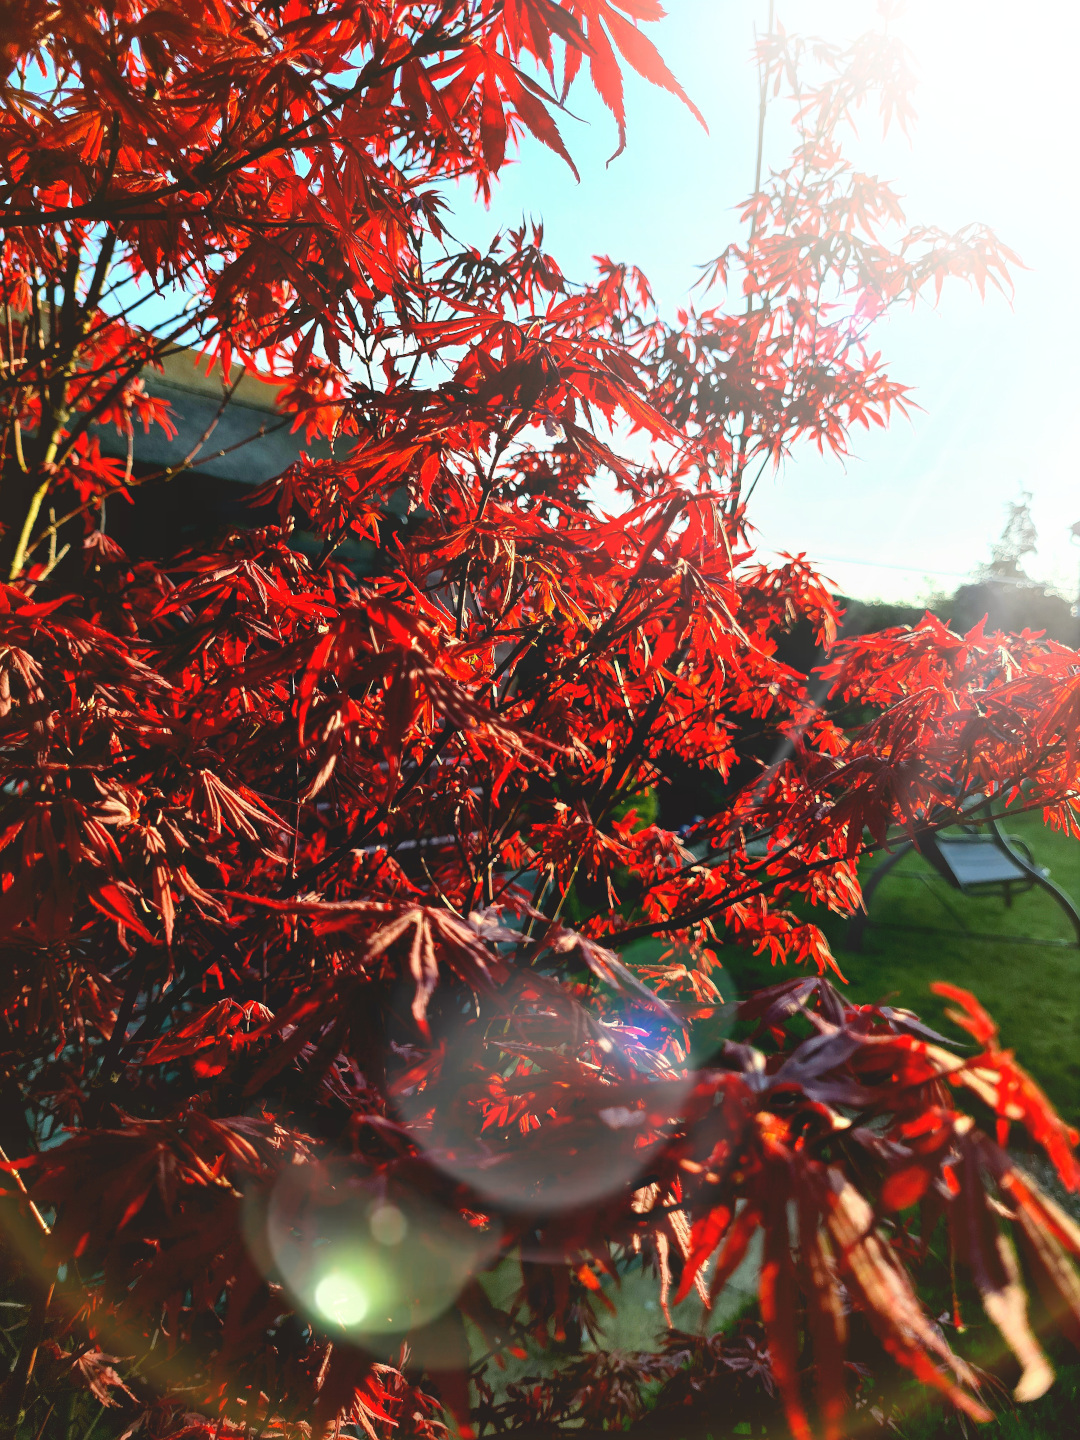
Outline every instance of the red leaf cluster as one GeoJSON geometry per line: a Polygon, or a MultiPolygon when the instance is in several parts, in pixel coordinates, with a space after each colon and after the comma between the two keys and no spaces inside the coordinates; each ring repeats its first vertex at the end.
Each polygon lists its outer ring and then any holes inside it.
{"type": "Polygon", "coordinates": [[[975,1374],[922,1309],[909,1270],[940,1222],[1020,1367],[1021,1399],[1050,1383],[1004,1220],[1064,1330],[1080,1334],[1078,1230],[957,1103],[961,1095],[1031,1134],[1072,1189],[1079,1178],[1068,1133],[969,996],[952,994],[981,1053],[961,1060],[903,1011],[849,1006],[822,976],[836,965],[808,907],[855,908],[861,854],[954,822],[971,800],[1039,806],[1075,832],[1080,759],[1076,653],[1035,636],[954,635],[934,619],[832,649],[829,700],[778,658],[778,636],[802,620],[832,645],[837,605],[804,556],[760,564],[744,509],[754,476],[804,438],[841,453],[855,424],[883,423],[906,399],[868,343],[874,318],[950,275],[1001,283],[1008,254],[983,232],[904,231],[894,195],[843,159],[839,123],[872,93],[903,120],[907,93],[896,53],[879,37],[846,53],[774,33],[761,49],[765,84],[798,91],[803,136],[795,158],[747,202],[748,236],[713,267],[711,300],[670,328],[638,272],[604,258],[592,283],[571,284],[528,227],[460,248],[443,225],[444,185],[465,176],[484,194],[525,130],[565,156],[555,114],[584,61],[624,140],[621,63],[682,96],[641,25],[662,15],[654,0],[266,0],[59,2],[8,7],[0,84],[2,546],[10,582],[0,589],[0,1036],[3,1256],[18,1335],[0,1425],[50,1432],[53,1396],[117,1410],[127,1435],[444,1435],[442,1408],[508,1430],[580,1416],[613,1427],[642,1414],[642,1386],[662,1382],[664,1405],[692,1404],[703,1376],[776,1387],[796,1434],[839,1434],[848,1416],[844,1352],[853,1306],[896,1358],[972,1416],[985,1413],[975,1374]],[[117,544],[108,517],[187,482],[249,371],[273,383],[282,424],[326,445],[253,494],[242,525],[151,557],[117,544]],[[678,1335],[633,1371],[586,1350],[565,1375],[494,1395],[487,1369],[529,1342],[559,1349],[593,1340],[613,1283],[642,1256],[659,1270],[662,1307],[716,1294],[758,1244],[764,1341],[749,1332],[728,1351],[678,1335]],[[152,475],[136,463],[136,429],[170,424],[152,378],[185,345],[222,373],[223,407],[190,454],[152,475]],[[723,959],[740,946],[812,971],[737,1006],[745,1043],[721,1042],[723,959]],[[677,766],[697,769],[721,798],[689,841],[644,808],[677,766]],[[501,1305],[476,1277],[512,1266],[522,1283],[501,1305]],[[102,426],[128,437],[126,465],[101,455],[102,426]],[[617,515],[595,502],[601,475],[616,484],[617,515]],[[634,459],[617,452],[619,426],[638,432],[634,459]]]}

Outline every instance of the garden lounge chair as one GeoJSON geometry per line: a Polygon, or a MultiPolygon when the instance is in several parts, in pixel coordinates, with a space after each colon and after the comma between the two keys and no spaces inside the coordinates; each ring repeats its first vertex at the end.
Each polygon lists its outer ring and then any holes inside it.
{"type": "MultiPolygon", "coordinates": [[[[880,884],[908,852],[916,848],[951,888],[973,898],[1000,894],[1010,906],[1014,895],[1038,886],[1053,897],[1068,916],[1076,933],[1076,944],[1080,946],[1080,912],[1069,895],[1049,879],[1049,870],[1036,864],[1030,849],[1018,836],[1006,836],[993,816],[959,826],[959,833],[923,831],[916,840],[905,840],[877,867],[864,888],[864,907],[851,918],[846,936],[849,949],[861,951],[873,895],[880,884]]],[[[973,808],[978,808],[986,803],[981,797],[973,808]]]]}

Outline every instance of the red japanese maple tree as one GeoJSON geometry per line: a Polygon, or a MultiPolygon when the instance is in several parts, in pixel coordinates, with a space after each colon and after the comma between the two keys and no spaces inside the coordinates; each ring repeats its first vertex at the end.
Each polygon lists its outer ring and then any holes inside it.
{"type": "Polygon", "coordinates": [[[803,556],[773,567],[756,561],[744,506],[755,475],[805,438],[842,453],[854,424],[882,423],[906,400],[868,341],[876,317],[952,275],[1001,284],[1009,257],[989,234],[907,230],[890,189],[848,165],[840,126],[868,96],[904,120],[909,107],[900,51],[887,37],[808,49],[775,26],[761,46],[762,93],[783,91],[800,120],[792,167],[762,178],[744,211],[748,237],[718,260],[702,308],[667,325],[638,273],[604,259],[592,284],[571,284],[528,229],[499,236],[486,253],[454,244],[441,219],[451,178],[490,190],[511,144],[526,131],[565,157],[558,108],[583,65],[625,138],[620,59],[682,97],[640,24],[662,16],[657,0],[18,0],[4,9],[0,146],[4,587],[0,593],[2,1237],[9,1373],[0,1390],[0,1422],[9,1434],[443,1435],[446,1425],[549,1435],[565,1420],[686,1434],[757,1373],[781,1392],[793,1433],[840,1435],[849,1415],[848,1330],[868,1325],[887,1352],[974,1417],[987,1414],[978,1378],[922,1307],[908,1270],[940,1227],[1020,1365],[1019,1398],[1041,1394],[1053,1376],[1030,1322],[1012,1231],[1047,1304],[1066,1329],[1080,1327],[1080,1232],[1004,1149],[1009,1123],[1025,1125],[1071,1189],[1080,1179],[1069,1134],[970,995],[950,991],[975,1049],[953,1050],[904,1010],[848,1004],[811,908],[858,906],[857,861],[898,827],[917,836],[981,803],[1037,806],[1076,829],[1080,676],[1076,653],[1038,638],[953,634],[935,621],[837,646],[825,671],[850,726],[777,657],[777,635],[802,618],[834,640],[835,602],[803,556]],[[332,459],[304,459],[252,498],[248,525],[185,554],[126,555],[109,535],[105,513],[188,474],[214,441],[156,477],[102,455],[101,434],[171,423],[143,378],[181,345],[272,378],[297,429],[333,442],[332,459]],[[589,1344],[608,1284],[635,1262],[656,1267],[663,1306],[718,1294],[759,1235],[763,1348],[750,1337],[679,1334],[632,1362],[589,1344]],[[675,760],[713,777],[723,800],[687,846],[641,808],[675,760]],[[732,1007],[723,1003],[722,957],[740,945],[808,969],[732,1007]],[[533,1344],[556,1356],[543,1380],[495,1387],[491,1366],[533,1344]],[[343,563],[357,537],[376,543],[366,574],[343,563]],[[601,474],[623,497],[614,516],[595,503],[601,474]],[[766,766],[752,762],[762,734],[780,745],[766,766]],[[637,430],[629,459],[611,436],[637,430]]]}

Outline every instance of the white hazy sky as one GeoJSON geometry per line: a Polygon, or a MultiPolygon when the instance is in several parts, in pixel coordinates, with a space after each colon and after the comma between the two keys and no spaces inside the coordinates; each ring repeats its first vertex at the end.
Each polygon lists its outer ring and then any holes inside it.
{"type": "MultiPolygon", "coordinates": [[[[915,55],[918,122],[910,141],[898,134],[883,141],[871,117],[862,124],[858,162],[895,183],[910,220],[954,229],[974,220],[989,223],[1029,268],[1017,274],[1013,302],[992,293],[984,303],[958,285],[945,291],[938,309],[927,303],[882,325],[878,339],[897,379],[912,386],[923,412],[881,434],[859,435],[847,466],[808,451],[758,487],[750,513],[765,549],[806,550],[847,594],[918,600],[932,588],[950,589],[985,559],[1020,488],[1031,489],[1040,545],[1030,571],[1075,595],[1080,556],[1067,531],[1080,517],[1080,466],[1075,429],[1080,362],[1080,166],[1079,6],[1069,0],[910,0],[896,26],[915,55]]],[[[457,196],[454,229],[476,243],[524,215],[544,219],[547,244],[570,278],[586,278],[596,252],[637,264],[648,274],[667,314],[686,296],[698,270],[739,233],[735,207],[751,188],[756,124],[756,77],[751,54],[754,24],[765,27],[768,0],[668,0],[669,17],[648,31],[710,125],[708,136],[674,98],[628,77],[629,138],[626,153],[606,168],[616,138],[610,116],[582,90],[571,101],[582,122],[565,119],[561,128],[583,176],[580,187],[562,162],[531,140],[508,170],[488,212],[457,196]]],[[[777,0],[777,16],[788,29],[844,41],[876,22],[874,0],[777,0]]],[[[769,118],[766,161],[783,164],[792,138],[779,112],[769,118]]]]}

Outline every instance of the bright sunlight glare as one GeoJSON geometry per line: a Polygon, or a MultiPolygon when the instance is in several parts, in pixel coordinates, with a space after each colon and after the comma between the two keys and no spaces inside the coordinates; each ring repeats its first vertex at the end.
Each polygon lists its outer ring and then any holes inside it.
{"type": "MultiPolygon", "coordinates": [[[[911,224],[932,223],[951,231],[971,221],[989,224],[1023,261],[1012,300],[947,288],[937,309],[929,301],[881,326],[880,345],[896,379],[912,386],[920,412],[882,432],[854,435],[854,454],[843,463],[806,449],[756,492],[750,512],[764,549],[807,551],[847,594],[916,601],[935,586],[949,591],[987,559],[1010,502],[1029,488],[1040,540],[1031,575],[1075,596],[1078,554],[1068,532],[1080,516],[1073,434],[1074,397],[1080,384],[1080,289],[1072,281],[1080,199],[1075,184],[1080,128],[1080,89],[1072,72],[1080,41],[1080,7],[1056,0],[1020,7],[997,0],[910,0],[890,23],[908,46],[918,82],[911,139],[895,127],[884,141],[874,115],[867,113],[849,153],[858,166],[893,182],[911,224]]],[[[559,159],[530,141],[496,190],[490,211],[455,196],[455,229],[476,244],[525,215],[545,221],[545,242],[570,277],[588,277],[597,253],[642,266],[667,317],[687,301],[699,270],[740,234],[737,207],[753,184],[757,103],[752,44],[767,24],[769,0],[671,0],[656,38],[668,63],[709,121],[708,136],[674,98],[627,76],[628,141],[625,153],[608,166],[614,143],[610,115],[585,95],[561,124],[583,177],[580,186],[559,159]]],[[[866,0],[775,0],[776,17],[788,30],[845,44],[876,22],[877,6],[866,0]]],[[[766,124],[765,167],[784,165],[795,135],[778,110],[766,124]]]]}

